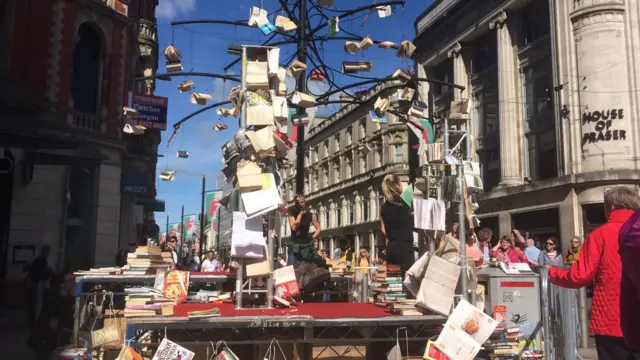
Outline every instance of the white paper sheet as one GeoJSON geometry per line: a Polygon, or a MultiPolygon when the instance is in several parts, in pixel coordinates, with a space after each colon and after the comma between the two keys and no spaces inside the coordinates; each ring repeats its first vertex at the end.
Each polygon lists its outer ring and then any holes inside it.
{"type": "Polygon", "coordinates": [[[281,202],[281,198],[278,189],[275,185],[275,177],[270,173],[270,183],[272,186],[261,190],[250,192],[242,193],[241,196],[247,218],[252,218],[263,214],[271,210],[277,209],[281,202]]]}
{"type": "Polygon", "coordinates": [[[232,256],[239,257],[249,257],[260,258],[264,256],[264,250],[266,243],[263,234],[262,217],[257,217],[248,219],[246,214],[242,212],[234,212],[233,216],[232,235],[231,239],[232,243],[232,256]]]}
{"type": "Polygon", "coordinates": [[[417,298],[416,305],[436,312],[446,316],[450,313],[453,303],[453,299],[460,272],[461,267],[454,263],[448,261],[437,256],[432,256],[424,276],[422,280],[417,298]]]}

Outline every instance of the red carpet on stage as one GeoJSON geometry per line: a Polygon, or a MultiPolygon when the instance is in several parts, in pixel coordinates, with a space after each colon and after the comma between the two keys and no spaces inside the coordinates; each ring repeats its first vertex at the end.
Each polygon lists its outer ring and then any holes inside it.
{"type": "Polygon", "coordinates": [[[216,307],[220,309],[222,317],[251,316],[273,316],[288,315],[311,316],[317,319],[356,318],[375,318],[392,316],[387,309],[381,308],[371,304],[349,303],[308,303],[284,309],[257,309],[239,310],[235,309],[235,305],[230,303],[216,304],[209,303],[205,304],[189,304],[185,303],[174,306],[174,317],[186,317],[188,312],[192,311],[212,309],[216,307]]]}

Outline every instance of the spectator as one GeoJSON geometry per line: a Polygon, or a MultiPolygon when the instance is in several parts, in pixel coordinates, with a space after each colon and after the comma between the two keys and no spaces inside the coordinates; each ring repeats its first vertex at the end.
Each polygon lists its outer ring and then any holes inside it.
{"type": "Polygon", "coordinates": [[[565,263],[570,265],[576,263],[580,256],[581,240],[579,236],[574,236],[571,240],[571,247],[567,250],[565,258],[565,263]]]}
{"type": "Polygon", "coordinates": [[[217,255],[211,250],[210,249],[207,253],[207,258],[202,262],[201,271],[204,272],[215,272],[220,271],[220,266],[221,264],[217,257],[217,255]]]}
{"type": "Polygon", "coordinates": [[[320,252],[321,257],[326,260],[328,257],[328,251],[325,249],[321,249],[320,252]]]}
{"type": "Polygon", "coordinates": [[[46,244],[42,246],[40,256],[36,257],[32,262],[27,264],[23,267],[23,271],[27,274],[26,278],[27,296],[27,313],[29,325],[30,326],[34,325],[41,311],[48,282],[52,274],[52,272],[48,264],[48,257],[50,253],[50,246],[46,244]]]}
{"type": "Polygon", "coordinates": [[[562,267],[563,263],[562,255],[559,249],[559,243],[556,237],[549,237],[545,244],[545,250],[540,252],[537,263],[542,266],[550,265],[554,267],[562,267]]]}
{"type": "Polygon", "coordinates": [[[524,253],[514,248],[514,238],[513,234],[508,236],[503,236],[498,244],[491,250],[490,255],[495,257],[500,262],[514,263],[518,263],[527,262],[524,253]]]}
{"type": "Polygon", "coordinates": [[[631,348],[625,343],[624,339],[638,338],[637,327],[638,317],[624,316],[629,321],[625,323],[625,332],[635,329],[635,333],[624,333],[621,324],[621,309],[629,304],[631,313],[637,314],[637,297],[627,293],[621,299],[622,262],[619,252],[618,235],[624,223],[628,221],[636,209],[640,208],[640,199],[635,190],[626,187],[618,186],[606,191],[604,195],[604,204],[605,214],[608,219],[607,223],[592,231],[585,240],[581,250],[580,258],[567,270],[547,265],[550,281],[554,284],[564,287],[577,289],[591,284],[595,280],[591,320],[591,331],[595,336],[596,347],[599,360],[619,360],[640,359],[640,352],[633,350],[638,347],[638,342],[632,344],[635,348],[631,348]]]}
{"type": "Polygon", "coordinates": [[[192,249],[190,256],[188,258],[187,263],[187,267],[189,271],[198,271],[200,268],[201,262],[200,264],[200,259],[197,253],[196,249],[192,249]]]}
{"type": "Polygon", "coordinates": [[[481,228],[477,233],[478,245],[483,254],[483,261],[486,265],[490,263],[490,258],[491,242],[493,235],[493,230],[489,228],[481,228]]]}
{"type": "Polygon", "coordinates": [[[535,240],[531,238],[529,238],[525,241],[527,246],[524,251],[525,256],[531,265],[542,265],[539,263],[539,259],[541,252],[541,250],[536,247],[535,244],[535,240]]]}
{"type": "Polygon", "coordinates": [[[185,268],[183,264],[182,257],[178,249],[178,244],[176,235],[171,235],[165,244],[166,244],[164,251],[171,252],[171,257],[174,263],[174,267],[177,269],[183,269],[185,268]]]}
{"type": "Polygon", "coordinates": [[[401,270],[403,279],[405,272],[415,263],[415,257],[413,249],[413,233],[414,225],[413,210],[404,201],[400,196],[402,192],[402,184],[398,175],[389,174],[385,176],[382,186],[382,190],[385,200],[380,209],[380,221],[381,231],[387,240],[386,248],[387,254],[387,262],[391,265],[398,265],[401,270]]]}
{"type": "Polygon", "coordinates": [[[640,259],[640,209],[638,209],[622,227],[619,234],[619,252],[622,262],[622,269],[623,273],[621,285],[621,326],[626,345],[637,352],[640,351],[640,325],[637,320],[640,320],[640,312],[637,305],[640,304],[640,262],[637,260],[640,259]]]}

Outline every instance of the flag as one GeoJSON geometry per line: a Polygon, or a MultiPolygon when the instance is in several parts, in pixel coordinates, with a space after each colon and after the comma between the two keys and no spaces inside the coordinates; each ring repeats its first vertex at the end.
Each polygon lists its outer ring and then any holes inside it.
{"type": "Polygon", "coordinates": [[[162,232],[162,234],[161,232],[158,238],[158,244],[162,244],[166,241],[167,235],[167,233],[166,232],[162,232]]]}
{"type": "Polygon", "coordinates": [[[205,198],[207,208],[206,209],[206,224],[212,226],[214,230],[217,230],[219,221],[218,210],[220,206],[220,201],[223,196],[223,191],[213,191],[207,193],[205,198]]]}
{"type": "Polygon", "coordinates": [[[174,224],[169,224],[169,231],[167,235],[167,239],[171,236],[176,236],[178,240],[178,243],[181,243],[181,224],[179,223],[172,223],[174,224]]]}
{"type": "Polygon", "coordinates": [[[289,140],[295,143],[297,143],[297,129],[298,127],[293,125],[292,120],[292,116],[296,115],[297,111],[295,108],[291,108],[290,110],[289,108],[288,119],[287,130],[286,135],[288,136],[289,140]]]}
{"type": "Polygon", "coordinates": [[[183,234],[186,240],[192,237],[195,232],[197,220],[197,216],[195,215],[186,215],[188,216],[184,216],[183,221],[184,230],[183,234]]]}

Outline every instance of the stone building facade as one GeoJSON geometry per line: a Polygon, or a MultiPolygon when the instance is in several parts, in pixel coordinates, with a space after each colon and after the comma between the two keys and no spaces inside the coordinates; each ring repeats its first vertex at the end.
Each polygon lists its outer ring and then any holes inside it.
{"type": "MultiPolygon", "coordinates": [[[[120,245],[120,233],[123,216],[134,216],[123,209],[123,200],[120,189],[122,172],[128,167],[131,143],[122,136],[122,105],[125,92],[134,88],[135,63],[140,51],[138,44],[140,38],[156,32],[153,15],[157,0],[57,0],[53,1],[7,0],[0,7],[0,36],[8,47],[0,55],[0,77],[4,85],[0,91],[0,148],[0,167],[0,274],[5,284],[22,279],[22,264],[45,244],[51,246],[50,265],[59,270],[66,266],[83,268],[113,265],[120,245]],[[137,3],[147,7],[145,15],[139,16],[137,3]],[[154,26],[141,27],[145,20],[154,26]]],[[[154,146],[148,146],[145,156],[155,153],[154,146]]],[[[155,163],[155,156],[150,156],[149,161],[155,163]]]]}
{"type": "MultiPolygon", "coordinates": [[[[433,86],[435,121],[447,115],[448,105],[454,97],[471,99],[471,155],[482,164],[485,192],[480,197],[478,214],[485,226],[493,227],[498,234],[507,234],[513,227],[529,233],[539,241],[552,234],[559,237],[565,250],[572,235],[584,235],[604,221],[603,196],[607,188],[621,183],[638,187],[639,136],[640,94],[637,83],[640,61],[636,55],[638,40],[638,0],[618,1],[581,0],[557,2],[518,0],[438,0],[416,19],[417,70],[420,75],[452,82],[467,87],[465,91],[453,91],[445,86],[433,86]]],[[[420,91],[426,96],[429,86],[423,86],[420,91]]]]}
{"type": "MultiPolygon", "coordinates": [[[[392,93],[394,85],[400,85],[398,81],[389,81],[372,88],[359,95],[369,106],[347,105],[327,118],[317,118],[315,122],[307,126],[308,130],[305,141],[305,167],[304,194],[309,205],[317,215],[322,228],[320,247],[332,251],[337,247],[350,246],[354,248],[364,247],[376,258],[380,249],[384,247],[386,242],[380,230],[379,213],[383,199],[381,188],[383,177],[390,173],[399,174],[405,183],[408,182],[408,127],[393,115],[387,114],[388,123],[374,123],[366,116],[379,95],[388,96],[392,93]]],[[[294,168],[283,172],[283,197],[291,206],[296,192],[294,168]]],[[[281,238],[290,237],[290,229],[284,215],[281,225],[281,238]]]]}

